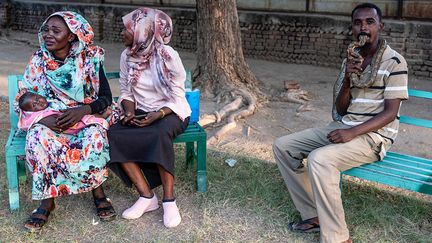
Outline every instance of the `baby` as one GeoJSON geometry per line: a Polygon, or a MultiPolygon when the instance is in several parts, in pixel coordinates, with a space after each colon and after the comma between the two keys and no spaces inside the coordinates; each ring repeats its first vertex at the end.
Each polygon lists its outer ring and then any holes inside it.
{"type": "MultiPolygon", "coordinates": [[[[42,111],[48,108],[49,103],[46,98],[38,94],[30,92],[26,92],[19,98],[18,103],[19,107],[22,111],[35,112],[42,111]]],[[[102,114],[86,115],[81,119],[81,121],[77,123],[63,132],[63,133],[68,134],[75,134],[79,132],[83,128],[92,124],[101,124],[104,128],[108,129],[108,122],[104,120],[111,115],[111,108],[107,108],[102,114]]],[[[52,114],[62,114],[60,111],[50,110],[46,110],[52,114]]]]}

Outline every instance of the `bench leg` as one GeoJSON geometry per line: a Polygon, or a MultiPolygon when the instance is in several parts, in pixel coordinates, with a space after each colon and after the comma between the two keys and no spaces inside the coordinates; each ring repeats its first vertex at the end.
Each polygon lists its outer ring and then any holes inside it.
{"type": "Polygon", "coordinates": [[[10,208],[11,210],[15,210],[19,209],[19,189],[18,174],[18,170],[17,157],[15,156],[6,156],[6,166],[8,183],[9,195],[9,200],[10,208]]]}
{"type": "Polygon", "coordinates": [[[206,166],[206,140],[205,138],[198,141],[197,142],[197,191],[200,192],[205,192],[207,191],[207,187],[206,166]]]}
{"type": "Polygon", "coordinates": [[[189,168],[189,165],[192,165],[194,160],[195,154],[194,156],[195,151],[194,146],[194,142],[186,142],[186,168],[189,168]]]}
{"type": "Polygon", "coordinates": [[[18,177],[19,181],[20,184],[25,182],[27,178],[26,173],[26,164],[25,157],[18,157],[20,158],[19,160],[17,156],[18,173],[18,177]]]}

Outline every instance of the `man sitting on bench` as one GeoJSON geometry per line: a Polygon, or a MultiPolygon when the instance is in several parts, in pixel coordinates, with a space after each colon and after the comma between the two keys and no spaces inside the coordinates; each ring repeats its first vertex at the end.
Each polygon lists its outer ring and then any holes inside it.
{"type": "Polygon", "coordinates": [[[340,172],[382,159],[397,135],[399,123],[398,116],[401,100],[408,99],[407,78],[407,65],[405,59],[387,45],[385,40],[379,37],[383,27],[381,10],[374,4],[365,3],[356,6],[352,12],[352,33],[355,40],[348,48],[348,56],[343,62],[340,74],[334,88],[334,101],[333,115],[334,121],[322,128],[314,128],[278,138],[273,145],[274,155],[296,208],[299,212],[303,221],[290,223],[289,228],[296,232],[320,232],[321,242],[352,242],[346,224],[339,186],[340,178],[340,172]],[[307,165],[302,162],[307,157],[307,165]]]}

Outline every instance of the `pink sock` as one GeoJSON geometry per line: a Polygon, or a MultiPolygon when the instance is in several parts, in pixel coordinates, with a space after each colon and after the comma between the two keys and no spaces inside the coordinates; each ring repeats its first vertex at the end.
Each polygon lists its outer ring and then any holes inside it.
{"type": "Polygon", "coordinates": [[[151,199],[147,198],[141,197],[136,201],[134,205],[127,209],[122,213],[122,217],[126,219],[136,219],[140,217],[146,212],[154,211],[155,210],[159,208],[158,201],[158,200],[155,193],[154,195],[151,199]]]}
{"type": "Polygon", "coordinates": [[[169,228],[175,227],[179,225],[181,221],[181,217],[179,211],[179,210],[176,204],[176,201],[171,201],[173,202],[162,202],[164,213],[163,217],[164,225],[169,228]]]}

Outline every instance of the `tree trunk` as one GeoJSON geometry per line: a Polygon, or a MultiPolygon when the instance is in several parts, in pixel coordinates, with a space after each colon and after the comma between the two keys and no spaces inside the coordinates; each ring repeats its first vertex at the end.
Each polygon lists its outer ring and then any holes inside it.
{"type": "Polygon", "coordinates": [[[236,0],[197,0],[197,30],[198,34],[197,45],[197,66],[194,72],[194,80],[201,90],[203,95],[209,97],[214,97],[218,103],[227,103],[222,109],[210,115],[204,115],[200,121],[202,125],[221,122],[226,116],[229,122],[214,135],[213,140],[219,140],[223,134],[236,126],[236,119],[243,118],[252,115],[255,110],[257,102],[257,97],[262,95],[258,87],[258,81],[255,75],[251,71],[243,56],[240,27],[238,18],[236,0]]]}

